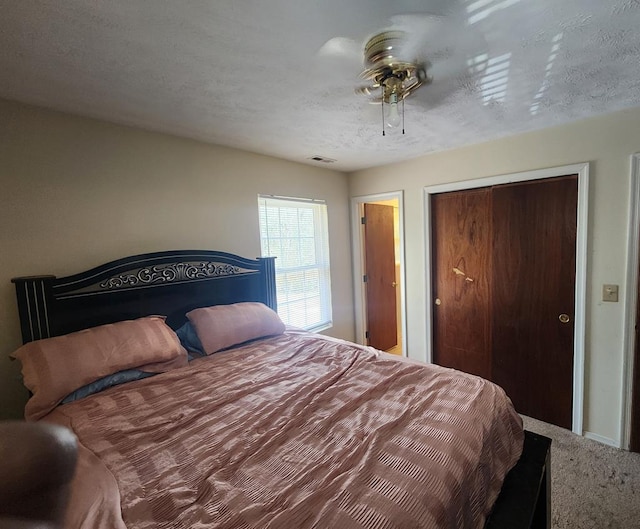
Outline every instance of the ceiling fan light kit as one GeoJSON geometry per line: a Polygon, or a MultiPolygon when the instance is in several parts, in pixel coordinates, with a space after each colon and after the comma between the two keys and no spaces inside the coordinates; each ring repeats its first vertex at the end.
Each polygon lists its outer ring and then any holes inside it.
{"type": "Polygon", "coordinates": [[[404,135],[404,101],[411,93],[424,84],[432,82],[427,74],[428,62],[407,61],[401,58],[407,35],[402,31],[395,31],[389,30],[375,35],[368,40],[364,49],[364,57],[365,69],[361,74],[362,78],[368,80],[370,84],[357,88],[355,92],[369,96],[379,90],[381,95],[371,98],[371,103],[381,103],[383,122],[382,134],[386,136],[386,127],[396,128],[402,124],[402,131],[404,135]],[[401,116],[398,106],[402,102],[401,116]]]}

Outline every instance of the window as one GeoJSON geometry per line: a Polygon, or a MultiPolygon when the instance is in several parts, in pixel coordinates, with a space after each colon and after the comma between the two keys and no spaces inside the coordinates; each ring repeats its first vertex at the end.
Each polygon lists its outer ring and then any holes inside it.
{"type": "Polygon", "coordinates": [[[262,256],[275,256],[276,281],[278,313],[286,324],[316,331],[330,327],[332,323],[327,211],[325,201],[265,196],[260,195],[258,200],[262,256]]]}

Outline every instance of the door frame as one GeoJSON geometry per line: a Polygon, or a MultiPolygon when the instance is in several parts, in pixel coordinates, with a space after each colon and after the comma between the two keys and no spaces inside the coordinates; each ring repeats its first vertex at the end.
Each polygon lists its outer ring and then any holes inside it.
{"type": "Polygon", "coordinates": [[[586,316],[587,244],[588,222],[589,162],[575,164],[455,182],[423,187],[423,206],[425,226],[425,237],[426,333],[427,362],[432,362],[433,355],[432,346],[433,324],[431,266],[432,249],[431,194],[471,189],[518,182],[530,181],[573,174],[578,174],[578,194],[577,217],[576,249],[575,304],[573,390],[572,431],[583,436],[584,380],[586,316]]]}
{"type": "Polygon", "coordinates": [[[352,248],[354,281],[354,294],[356,337],[356,343],[366,345],[366,293],[361,279],[365,273],[364,252],[364,240],[362,229],[360,208],[362,204],[381,201],[398,200],[400,249],[398,258],[400,263],[400,319],[398,323],[402,336],[402,356],[407,357],[406,297],[405,251],[404,244],[404,214],[403,191],[391,192],[351,197],[352,248]]]}
{"type": "Polygon", "coordinates": [[[635,357],[635,329],[638,306],[638,289],[640,254],[640,152],[630,156],[630,188],[627,271],[627,275],[624,314],[625,314],[624,336],[623,377],[622,406],[622,419],[620,429],[620,437],[623,449],[630,449],[632,420],[633,388],[633,380],[635,357]]]}

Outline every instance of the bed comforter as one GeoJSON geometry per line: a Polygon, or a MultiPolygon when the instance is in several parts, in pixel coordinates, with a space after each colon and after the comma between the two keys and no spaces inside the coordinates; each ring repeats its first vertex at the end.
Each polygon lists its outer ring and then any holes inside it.
{"type": "Polygon", "coordinates": [[[485,380],[448,369],[392,357],[372,349],[316,335],[290,332],[191,362],[189,366],[117,387],[57,408],[44,419],[71,427],[79,438],[80,454],[66,527],[88,529],[225,528],[341,528],[482,528],[507,473],[520,457],[523,441],[522,423],[502,389],[485,380]]]}

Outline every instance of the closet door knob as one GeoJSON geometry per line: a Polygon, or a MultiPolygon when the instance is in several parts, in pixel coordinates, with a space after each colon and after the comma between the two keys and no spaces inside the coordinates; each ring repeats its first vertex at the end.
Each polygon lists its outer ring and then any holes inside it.
{"type": "Polygon", "coordinates": [[[563,313],[559,315],[559,321],[564,324],[568,323],[570,322],[570,318],[568,314],[563,313]]]}

